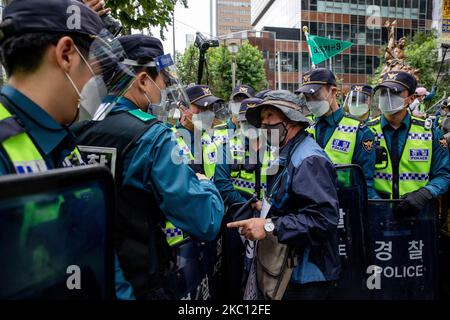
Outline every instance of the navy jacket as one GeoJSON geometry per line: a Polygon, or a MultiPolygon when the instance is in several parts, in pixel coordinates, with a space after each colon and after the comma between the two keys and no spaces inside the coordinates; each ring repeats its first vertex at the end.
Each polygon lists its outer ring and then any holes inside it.
{"type": "Polygon", "coordinates": [[[303,283],[308,282],[337,280],[340,273],[340,260],[338,252],[338,243],[337,228],[339,217],[339,207],[336,189],[337,180],[335,168],[323,150],[306,132],[302,131],[284,147],[280,150],[279,163],[280,167],[276,175],[268,178],[268,188],[272,205],[269,214],[274,219],[275,229],[274,233],[278,238],[279,242],[295,246],[299,256],[299,263],[293,275],[293,281],[303,283]]]}

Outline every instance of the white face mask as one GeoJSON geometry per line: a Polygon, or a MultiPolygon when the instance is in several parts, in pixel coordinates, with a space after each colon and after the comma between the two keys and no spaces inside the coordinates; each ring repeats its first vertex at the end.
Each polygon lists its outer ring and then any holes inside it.
{"type": "Polygon", "coordinates": [[[404,98],[397,94],[392,94],[387,90],[381,94],[379,98],[379,108],[382,113],[386,115],[392,115],[399,112],[400,111],[404,108],[404,98]]]}
{"type": "Polygon", "coordinates": [[[242,103],[236,102],[230,102],[229,105],[229,107],[231,111],[231,113],[237,117],[238,116],[241,104],[242,103]]]}
{"type": "Polygon", "coordinates": [[[357,117],[361,117],[369,111],[369,97],[365,94],[361,92],[353,91],[351,91],[347,97],[344,103],[344,105],[348,107],[348,110],[350,114],[357,117]]]}
{"type": "Polygon", "coordinates": [[[86,82],[81,91],[77,87],[72,79],[66,71],[65,74],[67,78],[76,92],[79,98],[79,102],[78,109],[79,107],[80,120],[85,120],[92,119],[103,100],[106,96],[108,92],[106,85],[101,75],[96,75],[92,68],[88,62],[84,57],[76,46],[75,47],[77,52],[90,71],[93,76],[86,82]]]}
{"type": "Polygon", "coordinates": [[[330,104],[328,100],[331,94],[331,90],[330,93],[324,98],[322,98],[319,100],[306,101],[306,105],[310,112],[317,118],[322,116],[326,114],[330,109],[330,104]]]}
{"type": "Polygon", "coordinates": [[[211,128],[212,128],[213,123],[215,116],[214,112],[209,110],[195,114],[193,114],[192,118],[192,122],[194,126],[197,130],[207,130],[211,128]]]}

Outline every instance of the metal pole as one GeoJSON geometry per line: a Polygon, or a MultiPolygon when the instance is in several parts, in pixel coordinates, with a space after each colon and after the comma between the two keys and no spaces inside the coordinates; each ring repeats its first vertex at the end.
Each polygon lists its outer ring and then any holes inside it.
{"type": "Polygon", "coordinates": [[[210,0],[210,36],[213,36],[213,1],[215,0],[210,0]]]}
{"type": "MultiPolygon", "coordinates": [[[[332,73],[333,72],[332,63],[332,57],[330,57],[329,62],[329,69],[332,73]]],[[[331,39],[331,35],[328,35],[328,38],[331,39]]]]}
{"type": "Polygon", "coordinates": [[[176,56],[176,49],[175,44],[176,46],[175,35],[175,9],[174,7],[173,16],[173,58],[175,62],[176,56]]]}
{"type": "Polygon", "coordinates": [[[233,56],[232,69],[232,80],[233,90],[236,86],[236,60],[235,56],[233,56]]]}
{"type": "Polygon", "coordinates": [[[278,77],[278,90],[282,90],[282,86],[281,73],[281,52],[278,52],[277,55],[278,67],[277,65],[278,77]]]}

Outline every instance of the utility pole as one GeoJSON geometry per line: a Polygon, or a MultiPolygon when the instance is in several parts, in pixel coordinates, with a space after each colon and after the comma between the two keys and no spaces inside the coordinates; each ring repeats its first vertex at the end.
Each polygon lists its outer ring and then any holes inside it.
{"type": "Polygon", "coordinates": [[[175,44],[176,46],[175,33],[175,9],[174,7],[173,16],[173,58],[175,62],[176,56],[176,49],[175,44]]]}

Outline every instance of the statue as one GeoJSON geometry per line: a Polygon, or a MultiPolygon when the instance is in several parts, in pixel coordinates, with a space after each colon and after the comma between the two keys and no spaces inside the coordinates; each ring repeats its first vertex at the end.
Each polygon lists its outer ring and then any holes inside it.
{"type": "Polygon", "coordinates": [[[385,74],[389,72],[396,71],[402,71],[407,72],[415,76],[419,83],[419,70],[415,69],[408,65],[405,61],[405,49],[407,42],[407,38],[403,37],[396,43],[395,29],[397,22],[396,20],[391,23],[390,21],[385,22],[385,27],[389,29],[389,42],[385,54],[385,65],[381,74],[380,80],[382,80],[385,74]]]}

